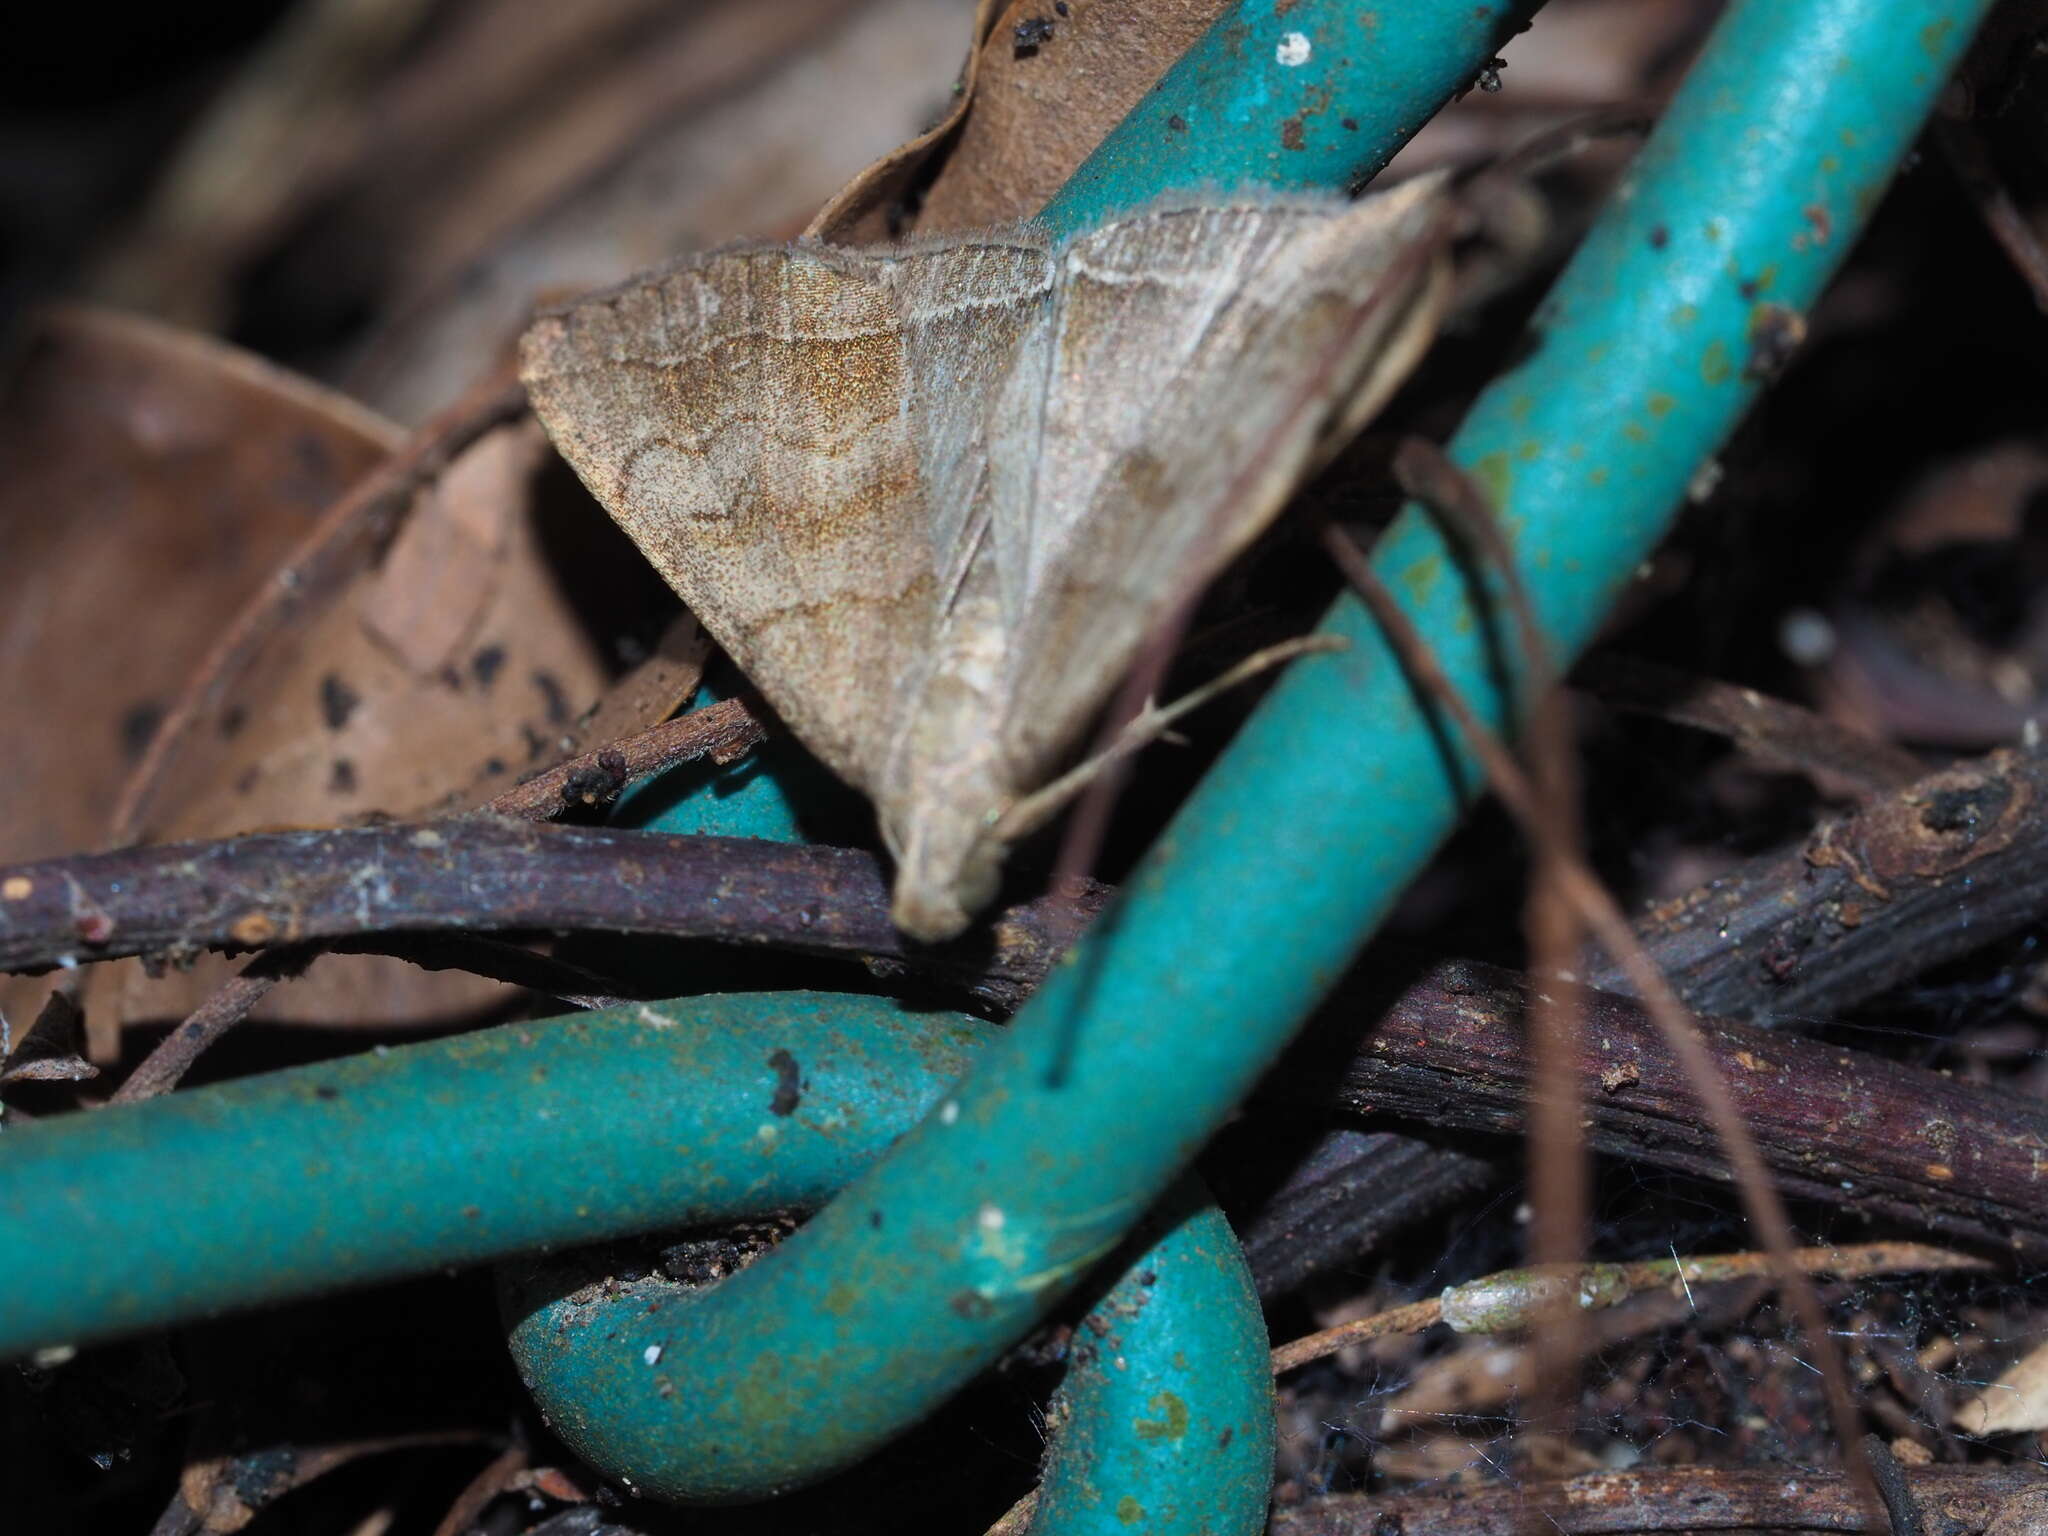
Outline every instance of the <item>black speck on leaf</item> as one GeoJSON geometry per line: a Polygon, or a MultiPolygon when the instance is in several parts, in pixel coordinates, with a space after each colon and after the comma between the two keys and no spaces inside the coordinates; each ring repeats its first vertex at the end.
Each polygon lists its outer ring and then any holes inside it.
{"type": "Polygon", "coordinates": [[[330,673],[323,677],[319,687],[319,700],[323,720],[330,730],[339,731],[344,728],[361,701],[360,697],[338,674],[330,673]]]}

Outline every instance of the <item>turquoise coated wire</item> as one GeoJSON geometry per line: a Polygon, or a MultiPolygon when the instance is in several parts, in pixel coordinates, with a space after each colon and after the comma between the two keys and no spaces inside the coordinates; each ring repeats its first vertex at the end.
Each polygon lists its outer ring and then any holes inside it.
{"type": "MultiPolygon", "coordinates": [[[[931,1117],[777,1252],[700,1299],[682,1351],[700,1378],[741,1384],[730,1396],[701,1403],[669,1444],[693,1498],[729,1499],[781,1489],[846,1464],[917,1419],[1029,1328],[1183,1167],[1307,1016],[1456,818],[1476,772],[1451,763],[1394,657],[1357,604],[1343,600],[1326,623],[1349,649],[1299,661],[1263,704],[1133,876],[1119,902],[931,1117]],[[981,1212],[1003,1213],[1003,1243],[987,1242],[981,1212]],[[851,1306],[837,1288],[849,1273],[868,1281],[851,1306]],[[1060,1040],[1079,1044],[1055,1077],[1060,1040]]],[[[1737,0],[1538,318],[1530,357],[1484,393],[1451,448],[1490,488],[1551,647],[1573,655],[1655,542],[1696,468],[1729,432],[1877,199],[1982,11],[1984,0],[1737,0]]],[[[1410,508],[1383,539],[1374,561],[1460,689],[1499,719],[1489,622],[1498,594],[1472,585],[1429,518],[1410,508]]]]}
{"type": "MultiPolygon", "coordinates": [[[[698,1494],[726,1498],[818,1475],[911,1421],[1027,1325],[1183,1163],[1329,982],[1456,813],[1454,784],[1391,658],[1354,605],[1344,603],[1329,622],[1353,649],[1302,663],[1269,699],[1143,868],[1099,943],[1065,969],[943,1112],[782,1252],[711,1295],[685,1348],[693,1370],[714,1373],[775,1353],[790,1368],[747,1416],[708,1427],[763,1451],[754,1463],[714,1462],[698,1494]],[[867,1264],[857,1227],[861,1205],[898,1214],[905,1267],[867,1265],[873,1291],[842,1316],[805,1311],[837,1268],[867,1264]],[[1080,1050],[1062,1097],[1042,1091],[1044,1043],[1078,1015],[1080,1050]],[[976,1212],[1000,1201],[1021,1260],[975,1248],[976,1212]],[[990,1302],[921,1336],[922,1320],[968,1294],[990,1302]],[[845,1429],[831,1373],[860,1383],[845,1429]]],[[[1487,393],[1452,448],[1495,490],[1553,645],[1575,650],[1652,541],[1697,464],[1719,444],[1869,209],[1984,7],[1956,0],[1748,0],[1733,7],[1618,198],[1545,307],[1533,356],[1487,393]]],[[[1407,515],[1375,557],[1457,679],[1478,702],[1493,703],[1482,632],[1491,594],[1473,591],[1425,520],[1407,515]]],[[[200,1295],[231,1296],[272,1211],[215,1209],[182,1237],[222,1281],[200,1295]]],[[[46,1289],[71,1211],[33,1230],[0,1223],[0,1253],[20,1295],[46,1289]]],[[[368,1182],[380,1153],[365,1168],[274,1180],[278,1210],[316,1200],[338,1220],[351,1219],[326,1183],[368,1182]]],[[[131,1232],[178,1220],[157,1177],[108,1195],[128,1208],[131,1232]]],[[[55,1343],[97,1328],[92,1297],[60,1302],[39,1337],[55,1343]]],[[[3,1138],[0,1189],[14,1194],[28,1149],[63,1122],[3,1138]]],[[[363,1242],[400,1241],[415,1268],[440,1262],[402,1214],[363,1242]]],[[[81,1157],[134,1155],[81,1133],[70,1144],[81,1157]]],[[[596,1183],[605,1206],[632,1198],[615,1184],[596,1183]]],[[[273,1295],[320,1283],[294,1272],[273,1295]]],[[[138,1108],[92,1117],[95,1131],[138,1108]]],[[[452,1144],[412,1149],[442,1159],[452,1144]]]]}

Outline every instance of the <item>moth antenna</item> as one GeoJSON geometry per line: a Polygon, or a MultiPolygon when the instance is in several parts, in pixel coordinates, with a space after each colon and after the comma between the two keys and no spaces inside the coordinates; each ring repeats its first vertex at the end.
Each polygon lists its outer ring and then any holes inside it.
{"type": "Polygon", "coordinates": [[[1347,649],[1348,642],[1339,636],[1309,635],[1264,647],[1169,705],[1158,706],[1149,695],[1139,711],[1123,725],[1110,744],[1038,790],[1012,801],[992,824],[993,834],[1011,842],[1036,830],[1113,765],[1159,739],[1172,739],[1171,725],[1255,676],[1303,655],[1347,649]]]}

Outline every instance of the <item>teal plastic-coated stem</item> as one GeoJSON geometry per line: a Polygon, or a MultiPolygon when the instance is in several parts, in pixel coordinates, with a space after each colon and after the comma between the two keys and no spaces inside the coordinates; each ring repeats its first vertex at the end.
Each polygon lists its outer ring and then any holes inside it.
{"type": "MultiPolygon", "coordinates": [[[[674,835],[718,835],[786,842],[803,841],[797,810],[797,796],[814,788],[823,768],[802,754],[785,735],[767,740],[734,764],[690,763],[628,788],[608,818],[615,825],[674,835]]],[[[699,708],[730,696],[727,691],[707,681],[691,704],[699,708]]]]}
{"type": "Polygon", "coordinates": [[[793,993],[640,1005],[475,1033],[178,1093],[152,1102],[32,1123],[0,1135],[0,1271],[9,1281],[0,1316],[0,1360],[40,1347],[82,1343],[277,1300],[549,1247],[822,1204],[934,1104],[994,1027],[952,1014],[914,1014],[884,1000],[793,993]]]}
{"type": "Polygon", "coordinates": [[[1340,189],[1369,180],[1449,97],[1470,85],[1498,48],[1525,25],[1542,0],[1413,0],[1371,6],[1355,0],[1240,0],[1162,79],[1049,202],[1038,219],[1060,234],[1088,228],[1161,196],[1254,186],[1309,191],[1340,189]]]}
{"type": "MultiPolygon", "coordinates": [[[[780,1249],[698,1300],[678,1368],[722,1390],[697,1397],[672,1439],[692,1498],[761,1496],[825,1474],[909,1425],[1024,1332],[1166,1186],[1279,1052],[1454,821],[1477,774],[1455,767],[1388,647],[1355,603],[1341,602],[1327,624],[1350,648],[1295,663],[1126,885],[1125,895],[932,1116],[780,1249]]],[[[1541,314],[1532,356],[1484,394],[1452,449],[1492,490],[1548,638],[1560,658],[1582,647],[1611,598],[1650,550],[1698,465],[1724,439],[1881,192],[1987,0],[1738,0],[1541,314]]],[[[1411,509],[1391,528],[1374,561],[1459,688],[1498,720],[1490,627],[1500,608],[1493,591],[1474,588],[1427,517],[1411,509]]]]}
{"type": "Polygon", "coordinates": [[[1125,1248],[1145,1248],[1077,1329],[1064,1380],[1048,1417],[1055,1444],[1043,1476],[1031,1531],[1034,1536],[1124,1536],[1132,1530],[1207,1536],[1254,1536],[1265,1529],[1276,1447],[1270,1358],[1260,1304],[1234,1232],[1190,1178],[1183,1178],[1125,1248]]]}
{"type": "MultiPolygon", "coordinates": [[[[1264,1525],[1274,1450],[1270,1368],[1259,1304],[1234,1233],[1196,1179],[1183,1178],[1125,1246],[1121,1277],[1074,1331],[1065,1380],[1049,1415],[1052,1443],[1032,1530],[1064,1536],[1144,1530],[1166,1536],[1254,1536],[1264,1525]]],[[[655,1275],[622,1281],[591,1277],[588,1266],[574,1260],[512,1262],[499,1267],[512,1351],[522,1377],[553,1429],[585,1460],[637,1494],[677,1500],[699,1497],[687,1422],[707,1395],[772,1389],[778,1362],[765,1358],[745,1381],[709,1383],[694,1375],[685,1346],[695,1335],[694,1310],[711,1297],[655,1275]]],[[[826,1304],[845,1309],[869,1281],[845,1275],[826,1304]]],[[[1000,1225],[990,1224],[989,1241],[1001,1241],[1000,1225]]]]}

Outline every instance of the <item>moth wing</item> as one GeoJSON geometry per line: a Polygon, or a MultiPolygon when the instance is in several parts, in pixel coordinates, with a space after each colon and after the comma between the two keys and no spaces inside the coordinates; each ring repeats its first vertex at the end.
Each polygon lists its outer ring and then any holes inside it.
{"type": "Polygon", "coordinates": [[[904,404],[925,478],[926,515],[943,604],[959,592],[969,565],[983,554],[991,514],[991,454],[1012,428],[988,405],[1017,373],[1017,358],[1038,344],[1051,319],[1055,256],[1044,236],[1026,229],[912,245],[886,261],[886,270],[904,326],[904,404]]]}
{"type": "MultiPolygon", "coordinates": [[[[959,487],[980,485],[974,434],[935,435],[913,402],[933,393],[930,338],[946,329],[937,316],[905,321],[903,292],[945,291],[950,251],[940,248],[870,255],[815,247],[731,249],[585,299],[537,321],[522,341],[522,375],[546,430],[594,495],[807,744],[841,775],[870,790],[879,780],[926,661],[945,574],[961,566],[972,515],[954,510],[959,487]]],[[[1043,307],[1046,256],[1025,248],[1011,265],[1037,271],[1036,301],[1043,307]]],[[[987,287],[993,259],[978,253],[971,262],[987,287]]]]}
{"type": "MultiPolygon", "coordinates": [[[[1152,211],[1076,239],[1064,248],[1040,357],[1020,356],[1018,374],[1045,379],[1031,449],[998,454],[993,516],[1013,668],[1003,746],[1027,780],[1041,776],[1128,668],[1139,644],[1184,593],[1208,580],[1270,522],[1334,430],[1355,428],[1392,393],[1433,332],[1445,284],[1428,238],[1440,207],[1441,181],[1429,177],[1354,204],[1288,201],[1152,211]]],[[[1021,411],[1034,393],[1031,378],[1012,376],[1004,409],[1021,411]]]]}

